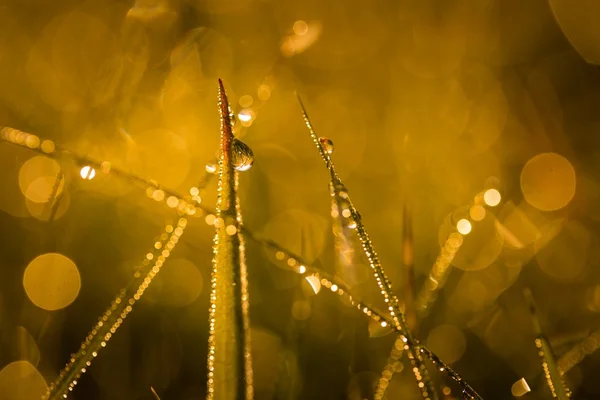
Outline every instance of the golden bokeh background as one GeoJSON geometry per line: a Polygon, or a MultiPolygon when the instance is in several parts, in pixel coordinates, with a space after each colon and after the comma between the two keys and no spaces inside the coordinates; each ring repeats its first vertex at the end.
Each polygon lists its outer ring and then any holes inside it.
{"type": "MultiPolygon", "coordinates": [[[[50,383],[159,236],[166,221],[174,221],[178,200],[161,190],[152,190],[109,173],[112,165],[187,194],[214,164],[219,141],[215,80],[223,78],[237,122],[236,132],[254,151],[254,167],[241,175],[241,198],[245,224],[264,237],[276,241],[347,283],[353,293],[380,307],[384,305],[363,256],[349,252],[346,265],[334,254],[328,175],[308,136],[295,95],[300,93],[318,134],[332,140],[334,159],[398,295],[406,283],[402,239],[404,206],[412,211],[416,284],[420,288],[440,254],[454,266],[430,314],[418,326],[417,336],[451,364],[485,399],[503,399],[532,390],[527,399],[547,398],[531,322],[521,290],[529,286],[539,306],[541,322],[559,356],[600,326],[600,69],[600,3],[594,0],[383,0],[379,1],[175,0],[4,0],[0,6],[0,124],[36,134],[7,133],[10,142],[0,144],[0,399],[33,399],[50,383]],[[94,168],[73,157],[48,158],[58,144],[104,163],[94,168]]],[[[299,280],[296,264],[251,242],[248,246],[256,399],[370,399],[396,340],[390,329],[368,321],[329,292],[316,277],[299,280]]],[[[205,398],[209,282],[214,215],[192,217],[178,247],[135,310],[68,399],[155,399],[151,386],[163,400],[205,398]]],[[[600,351],[592,353],[566,376],[577,398],[600,398],[600,351]]],[[[399,363],[387,389],[389,398],[416,399],[419,395],[410,373],[399,363]]],[[[446,398],[460,398],[459,388],[432,371],[446,398]]],[[[213,179],[201,195],[203,204],[214,206],[217,191],[213,179]]]]}

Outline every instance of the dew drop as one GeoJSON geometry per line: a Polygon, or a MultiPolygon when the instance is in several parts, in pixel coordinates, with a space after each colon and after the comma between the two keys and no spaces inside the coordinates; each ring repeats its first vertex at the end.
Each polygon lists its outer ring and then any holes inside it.
{"type": "Polygon", "coordinates": [[[232,158],[231,162],[234,169],[238,171],[246,171],[252,167],[254,159],[253,153],[249,146],[239,140],[234,138],[232,144],[232,158]]]}
{"type": "Polygon", "coordinates": [[[330,154],[332,154],[334,150],[334,146],[332,141],[328,138],[324,137],[320,137],[319,140],[320,143],[325,153],[330,154]]]}
{"type": "Polygon", "coordinates": [[[210,163],[205,166],[207,172],[213,174],[217,171],[217,165],[213,163],[210,163]]]}
{"type": "Polygon", "coordinates": [[[228,110],[229,112],[230,125],[233,127],[237,124],[237,118],[234,112],[232,110],[230,106],[228,110]]]}
{"type": "Polygon", "coordinates": [[[348,218],[346,224],[347,227],[351,229],[355,229],[357,226],[357,225],[356,221],[352,218],[348,218]]]}

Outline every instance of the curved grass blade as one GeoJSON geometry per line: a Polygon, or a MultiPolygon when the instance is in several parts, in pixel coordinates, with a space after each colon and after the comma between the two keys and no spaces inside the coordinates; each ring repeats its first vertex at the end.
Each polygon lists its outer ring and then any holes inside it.
{"type": "Polygon", "coordinates": [[[73,391],[81,375],[85,373],[93,361],[122,324],[132,310],[135,303],[139,300],[160,270],[181,236],[187,224],[187,219],[183,217],[179,219],[176,229],[169,224],[166,228],[164,233],[154,246],[154,250],[147,254],[146,258],[135,273],[133,278],[126,287],[121,290],[119,294],[111,304],[88,335],[76,353],[72,355],[69,361],[42,399],[55,400],[66,398],[69,391],[73,391]]]}
{"type": "Polygon", "coordinates": [[[330,155],[331,152],[326,150],[314,131],[306,110],[299,96],[298,100],[303,112],[303,117],[312,139],[315,144],[331,175],[331,179],[334,184],[331,191],[331,196],[338,196],[347,201],[350,215],[355,222],[357,233],[370,266],[374,273],[381,292],[387,304],[395,327],[399,327],[406,340],[407,353],[413,368],[414,373],[423,398],[438,398],[435,388],[430,378],[421,354],[417,349],[416,342],[408,328],[404,314],[400,308],[400,302],[392,290],[391,285],[380,263],[368,234],[361,220],[361,216],[353,205],[346,188],[337,173],[330,155]]]}

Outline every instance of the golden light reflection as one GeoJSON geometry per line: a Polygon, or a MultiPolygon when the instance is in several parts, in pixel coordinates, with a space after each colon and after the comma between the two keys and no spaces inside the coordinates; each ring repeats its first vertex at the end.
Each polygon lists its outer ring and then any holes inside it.
{"type": "Polygon", "coordinates": [[[321,284],[320,280],[317,276],[313,275],[309,275],[304,279],[308,282],[314,293],[314,294],[318,294],[320,292],[321,288],[321,284]]]}
{"type": "MultiPolygon", "coordinates": [[[[54,160],[44,156],[37,156],[29,159],[23,164],[19,172],[19,185],[22,193],[27,199],[35,203],[47,203],[53,192],[54,186],[57,182],[59,173],[61,169],[58,163],[54,160]]],[[[62,191],[64,186],[64,182],[59,182],[56,192],[58,196],[62,191]]]]}
{"type": "Polygon", "coordinates": [[[545,211],[553,211],[558,210],[566,206],[574,198],[576,187],[576,176],[574,168],[566,158],[560,155],[553,153],[544,153],[536,156],[529,160],[524,167],[521,173],[520,182],[523,194],[528,203],[540,210],[545,211]]]}
{"type": "Polygon", "coordinates": [[[521,379],[513,384],[511,388],[511,394],[515,397],[520,397],[532,391],[524,377],[522,378],[521,379]]]}
{"type": "Polygon", "coordinates": [[[322,28],[320,22],[314,22],[308,23],[304,21],[297,21],[293,24],[292,31],[293,29],[293,34],[284,37],[280,49],[282,54],[286,57],[290,57],[302,53],[312,46],[317,41],[321,35],[322,28]]]}
{"type": "Polygon", "coordinates": [[[65,307],[72,303],[78,295],[81,287],[81,282],[79,272],[74,262],[65,256],[57,253],[47,253],[37,257],[31,261],[25,270],[23,281],[23,285],[27,295],[32,302],[37,306],[43,309],[51,311],[60,309],[65,307]]]}
{"type": "Polygon", "coordinates": [[[23,400],[40,399],[47,389],[46,382],[35,366],[27,361],[16,361],[5,366],[0,372],[0,398],[3,400],[23,400]]]}
{"type": "Polygon", "coordinates": [[[80,173],[81,178],[87,180],[91,180],[95,177],[96,173],[95,169],[90,166],[85,166],[81,168],[80,173]]]}
{"type": "Polygon", "coordinates": [[[471,232],[472,228],[471,224],[468,220],[464,219],[460,219],[457,223],[456,227],[459,233],[463,235],[467,235],[471,232]]]}
{"type": "Polygon", "coordinates": [[[484,194],[484,200],[487,206],[494,207],[496,206],[500,203],[501,199],[501,195],[499,191],[495,189],[488,189],[484,194]]]}
{"type": "Polygon", "coordinates": [[[466,349],[466,340],[464,335],[461,330],[454,326],[445,324],[434,328],[429,334],[427,338],[427,347],[429,348],[447,363],[451,364],[459,360],[463,355],[466,349]]]}

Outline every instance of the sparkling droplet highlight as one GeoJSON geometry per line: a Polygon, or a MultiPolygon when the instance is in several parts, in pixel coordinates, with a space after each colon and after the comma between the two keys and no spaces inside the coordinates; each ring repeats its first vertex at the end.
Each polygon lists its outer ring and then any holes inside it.
{"type": "Polygon", "coordinates": [[[231,162],[234,169],[238,171],[247,171],[252,167],[254,159],[253,153],[249,146],[237,139],[234,139],[232,143],[232,158],[231,162]]]}
{"type": "Polygon", "coordinates": [[[320,143],[324,151],[328,154],[332,154],[334,150],[334,145],[332,141],[328,138],[324,137],[320,137],[319,140],[320,143]]]}

